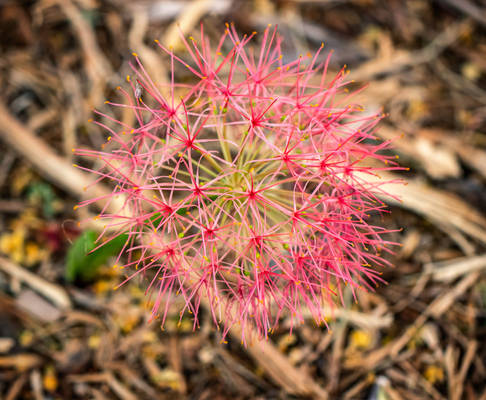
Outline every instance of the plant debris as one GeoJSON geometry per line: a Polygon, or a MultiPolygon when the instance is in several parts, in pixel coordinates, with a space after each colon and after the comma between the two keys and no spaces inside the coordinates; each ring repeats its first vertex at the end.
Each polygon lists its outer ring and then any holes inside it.
{"type": "MultiPolygon", "coordinates": [[[[73,0],[41,0],[24,2],[4,1],[0,6],[0,332],[0,397],[7,399],[116,399],[223,398],[434,399],[486,399],[486,118],[485,5],[481,0],[408,1],[362,0],[311,1],[301,0],[196,0],[192,1],[148,0],[142,2],[73,0]],[[411,170],[380,178],[384,180],[402,179],[408,185],[390,188],[395,200],[386,199],[392,212],[381,217],[379,224],[395,231],[388,239],[403,245],[385,258],[396,267],[379,270],[387,284],[370,291],[359,291],[357,302],[345,290],[342,305],[324,310],[329,327],[315,326],[310,315],[289,334],[290,317],[283,314],[281,326],[265,341],[241,347],[237,326],[224,341],[205,310],[200,316],[200,328],[193,332],[193,320],[169,308],[163,331],[157,320],[149,322],[151,304],[136,280],[113,291],[126,277],[112,262],[114,250],[86,257],[74,247],[92,248],[103,226],[96,219],[96,206],[74,212],[73,206],[86,198],[102,197],[109,192],[104,185],[92,185],[87,175],[71,166],[79,161],[72,148],[100,148],[104,141],[100,128],[88,122],[94,108],[130,126],[134,115],[104,105],[105,99],[116,99],[116,87],[125,85],[132,52],[136,52],[155,82],[170,82],[170,59],[158,51],[153,39],[182,50],[179,31],[186,37],[198,31],[201,21],[209,38],[216,40],[225,21],[233,21],[240,34],[263,30],[269,23],[278,25],[283,36],[282,53],[292,60],[325,44],[323,55],[333,48],[331,69],[336,72],[346,63],[355,86],[370,84],[353,99],[372,113],[383,111],[386,115],[378,132],[384,140],[392,140],[401,165],[411,170]],[[90,231],[82,231],[77,222],[90,219],[90,231]]],[[[178,80],[191,84],[182,67],[176,71],[178,80]]]]}

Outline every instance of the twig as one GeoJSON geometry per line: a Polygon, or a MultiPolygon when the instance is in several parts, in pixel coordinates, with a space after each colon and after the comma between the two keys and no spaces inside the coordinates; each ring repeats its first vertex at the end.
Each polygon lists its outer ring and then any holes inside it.
{"type": "Polygon", "coordinates": [[[139,396],[137,396],[132,392],[123,384],[110,372],[106,372],[106,382],[111,389],[120,399],[125,400],[137,400],[139,396]]]}
{"type": "Polygon", "coordinates": [[[3,158],[0,163],[0,187],[2,187],[9,173],[10,169],[12,165],[15,160],[15,156],[11,153],[7,152],[7,153],[2,155],[3,158]]]}
{"type": "Polygon", "coordinates": [[[131,27],[128,36],[129,45],[139,56],[144,66],[147,70],[149,75],[153,81],[164,87],[168,84],[168,74],[167,70],[156,51],[144,44],[144,37],[148,27],[149,18],[147,9],[140,7],[133,8],[133,18],[131,27]]]}
{"type": "Polygon", "coordinates": [[[376,134],[385,140],[392,140],[396,150],[421,163],[427,174],[431,177],[437,179],[442,179],[452,177],[457,178],[463,173],[457,156],[455,147],[449,146],[442,139],[435,141],[420,131],[413,135],[408,134],[398,140],[394,140],[399,136],[396,129],[386,125],[383,125],[376,134]]]}
{"type": "Polygon", "coordinates": [[[112,69],[110,63],[104,56],[98,45],[93,31],[75,4],[73,4],[71,0],[57,0],[57,1],[72,24],[75,29],[85,56],[85,60],[88,65],[88,71],[95,81],[97,78],[105,80],[112,75],[112,69]]]}
{"type": "MultiPolygon", "coordinates": [[[[362,329],[380,329],[389,327],[393,322],[393,315],[389,314],[383,315],[377,315],[372,312],[367,313],[351,310],[344,308],[336,308],[326,307],[322,310],[324,315],[328,315],[334,319],[339,319],[347,321],[349,323],[362,329]]],[[[311,318],[310,312],[304,311],[304,318],[311,318]]]]}
{"type": "Polygon", "coordinates": [[[466,20],[449,26],[434,39],[431,43],[420,50],[413,52],[397,52],[393,58],[389,60],[378,59],[367,62],[351,72],[349,78],[358,81],[369,81],[378,76],[391,74],[399,72],[407,68],[432,61],[443,51],[457,40],[470,26],[470,21],[466,20]]]}
{"type": "Polygon", "coordinates": [[[418,214],[422,215],[434,223],[444,226],[449,226],[470,236],[483,243],[486,243],[486,218],[476,211],[469,205],[456,196],[444,191],[438,190],[425,184],[410,180],[402,179],[404,185],[396,184],[398,177],[392,174],[386,173],[382,173],[378,176],[361,173],[356,173],[355,177],[360,179],[366,183],[374,183],[389,182],[380,186],[380,191],[379,195],[383,201],[412,210],[418,214]]]}
{"type": "Polygon", "coordinates": [[[431,263],[425,264],[424,269],[430,273],[431,273],[434,280],[444,282],[450,282],[462,275],[475,271],[486,268],[486,255],[481,255],[479,256],[461,258],[438,263],[431,263]]]}
{"type": "Polygon", "coordinates": [[[456,372],[456,366],[458,355],[458,349],[452,346],[452,344],[448,344],[445,353],[444,357],[444,361],[447,373],[448,379],[447,383],[448,389],[449,399],[452,400],[461,400],[455,396],[456,381],[457,377],[456,372]]]}
{"type": "Polygon", "coordinates": [[[34,369],[30,374],[30,382],[32,390],[33,395],[35,400],[45,400],[42,389],[42,379],[40,371],[38,369],[34,369]]]}
{"type": "Polygon", "coordinates": [[[201,18],[206,13],[209,11],[212,4],[212,0],[194,0],[196,1],[189,2],[184,9],[179,15],[177,19],[168,27],[162,39],[162,43],[168,47],[172,47],[176,48],[180,43],[180,34],[187,34],[201,18]]]}
{"type": "Polygon", "coordinates": [[[477,350],[478,346],[478,342],[474,340],[469,341],[468,345],[464,359],[459,372],[456,377],[455,382],[454,396],[451,396],[451,398],[460,399],[462,398],[464,387],[464,383],[466,376],[468,370],[472,362],[477,350]]]}
{"type": "Polygon", "coordinates": [[[95,35],[91,27],[83,17],[80,11],[74,3],[70,0],[56,0],[72,24],[76,31],[76,35],[79,39],[83,52],[86,68],[91,81],[91,86],[89,98],[91,107],[95,106],[103,98],[102,94],[106,83],[110,79],[113,74],[112,67],[108,60],[103,54],[97,43],[95,35]]]}
{"type": "MultiPolygon", "coordinates": [[[[344,348],[346,343],[346,334],[349,322],[347,319],[341,319],[338,323],[333,333],[334,339],[332,346],[330,363],[328,375],[329,381],[327,388],[331,393],[335,392],[338,386],[340,374],[342,367],[342,360],[344,352],[344,348]]],[[[352,294],[350,290],[346,290],[344,294],[344,305],[349,306],[351,302],[351,296],[352,294]]]]}
{"type": "Polygon", "coordinates": [[[60,287],[45,280],[4,258],[0,256],[0,269],[13,277],[22,281],[49,299],[55,304],[62,309],[69,309],[72,307],[70,299],[64,290],[60,287]]]}
{"type": "Polygon", "coordinates": [[[18,377],[10,387],[5,397],[5,400],[14,400],[18,398],[23,387],[27,381],[27,374],[23,374],[18,377]]]}
{"type": "Polygon", "coordinates": [[[486,14],[484,10],[467,0],[440,0],[441,3],[445,3],[467,15],[486,28],[486,14]]]}
{"type": "MultiPolygon", "coordinates": [[[[473,285],[477,282],[480,274],[477,271],[468,275],[456,284],[452,289],[447,291],[432,302],[426,309],[423,314],[426,317],[430,316],[437,319],[439,317],[450,308],[454,301],[473,285]]],[[[394,344],[392,352],[393,354],[397,354],[409,340],[402,340],[400,344],[394,344]]]]}
{"type": "Polygon", "coordinates": [[[110,362],[107,366],[107,368],[116,372],[122,376],[125,381],[130,383],[132,387],[136,388],[146,394],[148,398],[153,399],[159,399],[157,392],[140,377],[138,376],[136,372],[129,368],[125,363],[121,362],[110,362]]]}
{"type": "Polygon", "coordinates": [[[182,362],[181,355],[181,348],[179,339],[176,335],[172,335],[169,339],[168,357],[171,368],[173,370],[177,373],[178,377],[179,384],[177,386],[177,391],[182,394],[187,394],[187,386],[186,382],[184,378],[182,362]]]}
{"type": "Polygon", "coordinates": [[[101,373],[87,374],[77,375],[73,374],[68,376],[67,379],[68,381],[78,383],[92,383],[90,382],[99,383],[105,382],[117,396],[123,400],[135,400],[139,398],[126,387],[126,386],[116,379],[112,372],[108,372],[101,373]]]}
{"type": "MultiPolygon", "coordinates": [[[[288,359],[269,341],[260,341],[247,347],[247,351],[267,373],[271,378],[289,393],[307,396],[311,396],[316,399],[328,399],[327,392],[323,389],[303,371],[298,369],[289,363],[288,359]]],[[[230,331],[234,337],[240,338],[243,333],[238,325],[233,325],[230,331]]],[[[247,327],[246,337],[250,337],[254,334],[247,327]]]]}
{"type": "Polygon", "coordinates": [[[82,198],[101,197],[109,193],[108,190],[98,185],[87,191],[83,191],[91,182],[87,175],[76,169],[64,159],[56,154],[40,139],[24,125],[11,115],[3,103],[0,102],[0,137],[17,152],[34,165],[37,171],[47,179],[77,197],[82,198]]]}
{"type": "Polygon", "coordinates": [[[19,371],[26,371],[32,368],[39,366],[42,362],[42,358],[36,354],[26,353],[22,353],[13,355],[5,356],[0,356],[0,368],[14,368],[19,371]]]}
{"type": "Polygon", "coordinates": [[[433,301],[405,332],[399,337],[385,346],[380,348],[372,353],[364,359],[353,360],[346,363],[346,368],[362,368],[373,369],[381,363],[384,359],[396,357],[401,350],[405,347],[430,317],[437,318],[441,316],[446,310],[450,308],[454,301],[473,285],[476,283],[480,275],[478,271],[466,276],[460,281],[450,290],[446,292],[433,301]]]}
{"type": "Polygon", "coordinates": [[[16,213],[20,212],[26,208],[26,204],[22,201],[16,200],[6,200],[0,199],[0,212],[5,213],[16,213]]]}

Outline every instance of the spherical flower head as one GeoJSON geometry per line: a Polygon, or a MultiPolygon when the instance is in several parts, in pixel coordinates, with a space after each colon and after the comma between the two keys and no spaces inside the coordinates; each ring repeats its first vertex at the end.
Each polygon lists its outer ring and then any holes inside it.
{"type": "MultiPolygon", "coordinates": [[[[168,83],[153,82],[135,53],[134,75],[126,78],[132,90],[119,89],[126,99],[123,103],[107,102],[133,114],[120,121],[102,113],[111,123],[95,122],[108,130],[108,142],[102,151],[78,150],[77,154],[96,158],[98,167],[91,170],[100,180],[111,181],[113,189],[99,217],[106,220],[104,235],[109,239],[125,233],[128,239],[122,253],[129,257],[124,266],[128,280],[143,275],[153,299],[152,314],[165,322],[171,298],[178,295],[184,297],[185,305],[179,314],[190,313],[197,327],[201,299],[205,298],[215,324],[222,327],[224,336],[233,324],[254,325],[261,336],[267,336],[284,315],[294,324],[310,313],[317,322],[324,322],[323,305],[341,300],[343,286],[347,285],[353,293],[359,288],[372,288],[379,278],[372,266],[385,264],[380,254],[390,244],[381,237],[387,230],[367,223],[370,213],[380,212],[385,206],[376,196],[383,193],[380,186],[365,179],[367,174],[376,175],[381,170],[399,168],[382,152],[389,144],[378,140],[373,133],[381,115],[368,115],[358,104],[353,104],[345,69],[330,77],[328,71],[330,55],[323,57],[323,46],[316,52],[291,61],[285,60],[277,30],[269,27],[261,35],[259,49],[252,46],[256,33],[241,37],[229,24],[216,46],[212,48],[202,28],[199,39],[183,39],[189,59],[185,61],[157,42],[169,59],[171,74],[168,83]],[[175,82],[179,72],[184,83],[175,82]]],[[[81,203],[85,205],[101,199],[92,199],[81,203]]]]}

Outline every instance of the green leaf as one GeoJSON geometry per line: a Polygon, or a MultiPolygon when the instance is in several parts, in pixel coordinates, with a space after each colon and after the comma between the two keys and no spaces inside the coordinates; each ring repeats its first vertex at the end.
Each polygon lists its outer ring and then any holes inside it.
{"type": "Polygon", "coordinates": [[[66,268],[66,279],[71,282],[79,279],[84,281],[88,281],[94,278],[100,266],[104,264],[112,257],[119,253],[128,239],[128,235],[124,234],[120,235],[93,251],[101,243],[96,243],[98,235],[95,231],[87,230],[82,233],[72,244],[67,253],[66,268]]]}

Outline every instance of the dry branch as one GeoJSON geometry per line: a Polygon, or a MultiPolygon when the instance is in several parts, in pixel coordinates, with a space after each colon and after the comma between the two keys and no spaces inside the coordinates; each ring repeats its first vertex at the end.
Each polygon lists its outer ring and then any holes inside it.
{"type": "Polygon", "coordinates": [[[486,14],[485,10],[477,6],[468,0],[440,0],[440,2],[447,4],[470,17],[483,26],[486,27],[486,14]]]}
{"type": "Polygon", "coordinates": [[[88,71],[94,80],[105,80],[112,75],[112,69],[110,63],[104,56],[97,43],[96,38],[92,29],[75,4],[70,0],[56,0],[62,9],[75,28],[77,34],[84,53],[85,61],[88,66],[88,71]]]}
{"type": "Polygon", "coordinates": [[[382,173],[381,176],[377,176],[361,173],[356,173],[355,176],[368,183],[391,182],[380,186],[380,193],[383,201],[409,209],[424,217],[441,228],[445,226],[464,233],[483,243],[486,243],[486,218],[476,211],[469,205],[456,196],[447,192],[436,189],[424,183],[416,181],[408,180],[402,178],[404,185],[396,184],[397,176],[387,173],[382,173]]]}
{"type": "Polygon", "coordinates": [[[188,2],[187,4],[178,17],[167,29],[162,39],[162,43],[168,47],[172,47],[176,48],[180,43],[180,34],[187,34],[201,18],[205,14],[210,10],[213,2],[212,0],[194,0],[196,1],[188,2]]]}
{"type": "Polygon", "coordinates": [[[449,309],[459,296],[463,295],[468,289],[476,283],[479,277],[479,272],[473,272],[462,279],[450,290],[442,294],[434,300],[414,322],[413,324],[409,326],[403,334],[398,338],[386,345],[373,352],[363,359],[350,360],[345,363],[347,368],[355,368],[374,369],[386,359],[396,357],[424,325],[427,321],[429,317],[435,318],[439,318],[445,311],[449,309]]]}
{"type": "Polygon", "coordinates": [[[443,51],[449,46],[453,44],[461,35],[469,29],[470,25],[470,20],[465,20],[449,26],[434,39],[430,44],[415,52],[399,51],[394,52],[392,57],[384,59],[382,58],[374,59],[368,62],[364,63],[359,67],[351,72],[349,78],[358,81],[369,81],[379,76],[397,73],[405,69],[432,61],[443,51]]]}
{"type": "MultiPolygon", "coordinates": [[[[12,148],[32,164],[36,170],[48,180],[71,193],[75,196],[81,198],[87,198],[87,193],[82,189],[92,183],[87,175],[74,168],[64,159],[56,154],[40,139],[25,126],[12,116],[3,103],[0,103],[0,137],[12,148]]],[[[109,192],[96,186],[90,193],[89,197],[93,196],[102,196],[109,192]]]]}
{"type": "Polygon", "coordinates": [[[486,255],[483,255],[471,257],[467,257],[436,263],[429,263],[424,266],[424,269],[432,274],[433,279],[437,281],[450,282],[459,277],[468,273],[486,268],[486,255]]]}
{"type": "Polygon", "coordinates": [[[71,309],[71,302],[66,292],[60,287],[52,283],[48,282],[23,268],[15,264],[6,258],[0,257],[0,270],[25,283],[32,288],[49,299],[55,304],[62,309],[71,309]]]}

